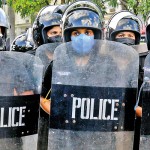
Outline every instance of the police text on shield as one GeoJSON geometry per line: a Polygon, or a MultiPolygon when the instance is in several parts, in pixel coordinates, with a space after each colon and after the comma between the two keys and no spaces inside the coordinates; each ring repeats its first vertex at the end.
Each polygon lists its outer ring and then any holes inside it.
{"type": "Polygon", "coordinates": [[[115,117],[115,112],[119,110],[118,109],[115,104],[119,102],[119,99],[99,99],[99,103],[97,104],[95,104],[95,99],[93,98],[83,98],[73,97],[72,110],[72,118],[75,119],[76,119],[76,113],[79,108],[81,113],[80,116],[80,118],[83,119],[89,119],[93,120],[91,119],[98,120],[118,120],[118,117],[115,117]],[[99,105],[99,112],[97,116],[94,115],[94,107],[95,105],[99,105]],[[110,114],[106,114],[106,113],[108,106],[112,106],[110,107],[111,109],[110,114]]]}
{"type": "Polygon", "coordinates": [[[21,106],[23,107],[11,107],[7,108],[3,107],[0,108],[0,127],[12,127],[25,126],[25,123],[23,122],[23,118],[25,118],[25,114],[26,106],[21,106]]]}

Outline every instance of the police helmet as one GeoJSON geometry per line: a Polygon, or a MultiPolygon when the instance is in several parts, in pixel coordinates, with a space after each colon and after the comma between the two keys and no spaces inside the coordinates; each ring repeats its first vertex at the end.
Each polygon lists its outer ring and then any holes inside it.
{"type": "Polygon", "coordinates": [[[11,47],[11,51],[22,52],[26,52],[33,49],[34,48],[34,44],[30,41],[27,40],[27,34],[25,33],[23,34],[22,34],[16,37],[12,43],[11,47]]]}
{"type": "Polygon", "coordinates": [[[150,14],[149,14],[146,21],[146,37],[147,41],[146,39],[147,43],[147,47],[149,51],[150,49],[150,14]]]}
{"type": "Polygon", "coordinates": [[[94,38],[97,39],[102,39],[103,33],[102,34],[103,22],[103,16],[100,8],[95,4],[91,2],[87,1],[80,1],[73,3],[70,5],[69,5],[64,14],[62,20],[62,34],[63,40],[64,42],[68,42],[71,41],[71,31],[75,29],[76,28],[88,28],[93,30],[94,34],[94,38]]]}
{"type": "Polygon", "coordinates": [[[46,34],[48,30],[54,26],[60,25],[60,22],[62,18],[63,9],[64,9],[66,5],[62,5],[64,6],[47,6],[43,8],[42,9],[38,15],[33,25],[33,38],[36,45],[39,46],[43,44],[48,43],[47,38],[47,34],[46,34]]]}
{"type": "Polygon", "coordinates": [[[9,24],[8,19],[4,11],[2,11],[4,10],[0,8],[0,26],[2,30],[2,34],[5,39],[7,38],[7,29],[9,28],[9,24]]]}
{"type": "Polygon", "coordinates": [[[140,30],[142,27],[142,23],[140,19],[134,14],[131,12],[124,10],[119,12],[118,12],[113,15],[108,22],[107,30],[106,34],[106,38],[109,40],[115,41],[116,37],[117,34],[121,32],[125,32],[125,31],[129,32],[129,31],[135,34],[135,45],[139,44],[140,43],[141,33],[140,35],[140,30]]]}

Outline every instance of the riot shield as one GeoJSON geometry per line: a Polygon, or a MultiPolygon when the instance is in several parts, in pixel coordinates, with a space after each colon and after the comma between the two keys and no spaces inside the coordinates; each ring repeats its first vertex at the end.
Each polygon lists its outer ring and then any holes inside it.
{"type": "Polygon", "coordinates": [[[30,149],[35,150],[37,149],[37,137],[38,125],[39,110],[40,90],[41,92],[42,73],[43,65],[39,58],[36,58],[35,56],[28,54],[17,52],[0,52],[0,66],[1,70],[0,77],[0,130],[0,150],[26,150],[30,149]]]}
{"type": "Polygon", "coordinates": [[[141,127],[140,144],[139,149],[142,150],[148,150],[150,146],[150,115],[149,117],[150,111],[150,104],[149,100],[150,96],[150,54],[148,54],[145,60],[144,69],[144,77],[142,87],[143,87],[142,96],[142,116],[141,127]]]}
{"type": "MultiPolygon", "coordinates": [[[[140,88],[143,82],[144,72],[144,65],[145,59],[148,54],[148,52],[147,45],[145,44],[141,44],[139,45],[135,45],[132,47],[136,49],[135,50],[139,53],[139,71],[138,86],[139,87],[138,91],[140,91],[140,88]]],[[[138,116],[138,113],[135,120],[135,128],[134,133],[135,131],[134,138],[134,149],[137,150],[139,149],[140,137],[141,120],[141,117],[138,116]]],[[[142,101],[142,94],[140,94],[139,98],[139,102],[137,106],[141,106],[142,104],[141,105],[142,101]]]]}
{"type": "Polygon", "coordinates": [[[49,144],[48,146],[49,150],[60,149],[70,150],[71,149],[88,149],[111,150],[122,150],[124,149],[133,150],[134,121],[135,117],[134,108],[136,97],[138,74],[138,66],[139,60],[138,53],[133,48],[116,42],[95,40],[90,52],[85,54],[83,49],[82,53],[77,53],[72,42],[64,43],[57,47],[54,53],[54,57],[52,73],[51,102],[50,124],[49,135],[49,144]]]}
{"type": "Polygon", "coordinates": [[[37,48],[35,56],[39,57],[41,60],[44,66],[44,72],[45,70],[50,63],[53,59],[53,55],[55,48],[61,44],[60,42],[55,42],[57,43],[50,43],[44,44],[40,46],[37,48]]]}
{"type": "MultiPolygon", "coordinates": [[[[49,115],[42,110],[44,109],[40,108],[40,115],[39,122],[38,139],[38,150],[44,149],[47,150],[48,141],[48,137],[49,121],[49,115]]],[[[44,67],[43,71],[43,75],[45,74],[45,70],[46,70],[50,63],[53,59],[53,55],[55,48],[59,45],[61,44],[58,42],[54,43],[50,43],[44,44],[40,46],[37,48],[35,56],[39,57],[42,62],[44,67]]]]}
{"type": "Polygon", "coordinates": [[[143,43],[145,44],[135,45],[133,47],[139,54],[140,55],[144,55],[142,54],[148,53],[147,44],[143,43]]]}

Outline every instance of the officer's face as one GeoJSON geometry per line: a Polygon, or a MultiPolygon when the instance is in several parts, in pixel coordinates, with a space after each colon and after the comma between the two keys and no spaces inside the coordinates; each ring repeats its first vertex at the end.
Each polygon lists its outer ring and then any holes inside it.
{"type": "Polygon", "coordinates": [[[47,36],[50,37],[56,36],[59,35],[61,36],[61,30],[60,26],[55,26],[53,27],[49,30],[47,32],[47,36]]]}
{"type": "Polygon", "coordinates": [[[94,36],[94,32],[90,29],[82,28],[78,28],[80,29],[75,29],[71,34],[71,36],[79,36],[80,34],[84,34],[88,36],[94,36]]]}
{"type": "Polygon", "coordinates": [[[117,34],[116,37],[117,38],[129,38],[135,40],[135,34],[132,32],[121,32],[117,34]]]}

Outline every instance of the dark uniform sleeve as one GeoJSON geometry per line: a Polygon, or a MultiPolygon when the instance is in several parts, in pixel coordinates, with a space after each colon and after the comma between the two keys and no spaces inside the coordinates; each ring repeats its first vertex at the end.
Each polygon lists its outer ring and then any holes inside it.
{"type": "MultiPolygon", "coordinates": [[[[47,94],[51,88],[51,84],[52,74],[52,70],[53,62],[51,62],[49,66],[47,68],[45,72],[45,73],[42,85],[42,89],[41,96],[45,98],[47,95],[47,94]]],[[[50,97],[50,92],[47,98],[48,100],[50,97]]]]}

